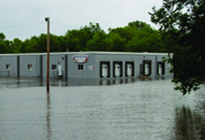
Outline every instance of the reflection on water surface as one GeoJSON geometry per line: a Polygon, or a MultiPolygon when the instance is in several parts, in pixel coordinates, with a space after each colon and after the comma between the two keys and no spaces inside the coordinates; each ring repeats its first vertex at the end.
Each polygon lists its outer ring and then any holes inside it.
{"type": "Polygon", "coordinates": [[[203,116],[197,112],[194,112],[196,111],[190,109],[190,107],[183,106],[181,107],[177,107],[175,111],[175,121],[174,130],[173,128],[175,135],[175,139],[179,139],[179,140],[183,139],[190,140],[205,139],[205,127],[204,116],[203,116]]]}
{"type": "Polygon", "coordinates": [[[33,140],[40,139],[65,139],[82,140],[80,139],[98,140],[133,139],[142,140],[163,139],[161,140],[174,139],[204,139],[204,88],[197,92],[189,95],[183,96],[178,92],[173,90],[173,85],[169,79],[147,79],[143,80],[137,79],[123,79],[99,80],[77,80],[51,79],[51,83],[50,93],[46,93],[45,83],[44,79],[32,78],[23,78],[19,79],[13,78],[0,78],[0,140],[15,139],[29,139],[33,140]]]}

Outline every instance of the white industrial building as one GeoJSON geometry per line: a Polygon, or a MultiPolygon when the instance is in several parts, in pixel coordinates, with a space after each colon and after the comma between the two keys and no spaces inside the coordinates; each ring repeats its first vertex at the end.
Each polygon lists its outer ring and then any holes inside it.
{"type": "MultiPolygon", "coordinates": [[[[112,52],[67,52],[63,53],[50,53],[50,77],[76,78],[107,78],[130,77],[137,77],[143,75],[149,77],[162,76],[166,76],[173,75],[169,71],[171,65],[163,61],[163,59],[168,57],[168,53],[134,53],[112,52]]],[[[0,54],[0,76],[5,76],[28,77],[46,77],[47,57],[47,53],[31,53],[27,54],[0,54]]]]}

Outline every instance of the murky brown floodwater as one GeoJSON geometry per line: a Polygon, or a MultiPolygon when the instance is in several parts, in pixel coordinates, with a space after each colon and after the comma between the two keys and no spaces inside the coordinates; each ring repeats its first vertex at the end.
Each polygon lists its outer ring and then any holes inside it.
{"type": "Polygon", "coordinates": [[[146,80],[144,81],[129,79],[105,81],[75,81],[51,80],[50,93],[46,93],[45,82],[39,79],[32,78],[28,79],[0,78],[0,140],[46,140],[44,139],[53,140],[59,139],[68,140],[126,140],[124,139],[133,140],[182,140],[205,139],[205,119],[204,115],[205,107],[205,93],[203,88],[195,93],[189,95],[183,96],[177,91],[173,91],[173,85],[169,79],[159,80],[146,80]]]}

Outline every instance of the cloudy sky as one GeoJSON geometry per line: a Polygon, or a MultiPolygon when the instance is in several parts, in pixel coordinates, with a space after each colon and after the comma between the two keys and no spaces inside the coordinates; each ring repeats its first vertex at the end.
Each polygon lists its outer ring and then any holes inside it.
{"type": "Polygon", "coordinates": [[[6,39],[11,40],[14,38],[18,38],[22,40],[29,38],[34,35],[38,36],[42,33],[47,33],[47,24],[44,19],[49,16],[50,20],[50,33],[57,35],[65,35],[67,30],[78,29],[86,25],[89,25],[89,22],[99,23],[102,29],[107,32],[109,28],[124,27],[130,22],[138,20],[146,22],[154,26],[150,21],[150,17],[148,12],[152,12],[152,7],[155,6],[158,8],[162,5],[162,0],[0,0],[0,32],[2,32],[6,35],[6,39]]]}

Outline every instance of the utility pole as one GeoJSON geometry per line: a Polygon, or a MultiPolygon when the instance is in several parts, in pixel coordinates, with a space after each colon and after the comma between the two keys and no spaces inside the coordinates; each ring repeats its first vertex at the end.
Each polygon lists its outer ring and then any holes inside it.
{"type": "Polygon", "coordinates": [[[50,46],[49,41],[50,43],[49,38],[49,27],[50,29],[49,25],[50,27],[50,22],[49,17],[46,17],[45,20],[47,23],[47,76],[46,83],[47,89],[47,93],[49,93],[49,67],[50,69],[49,64],[50,61],[49,60],[50,56],[49,51],[49,44],[50,46]]]}

